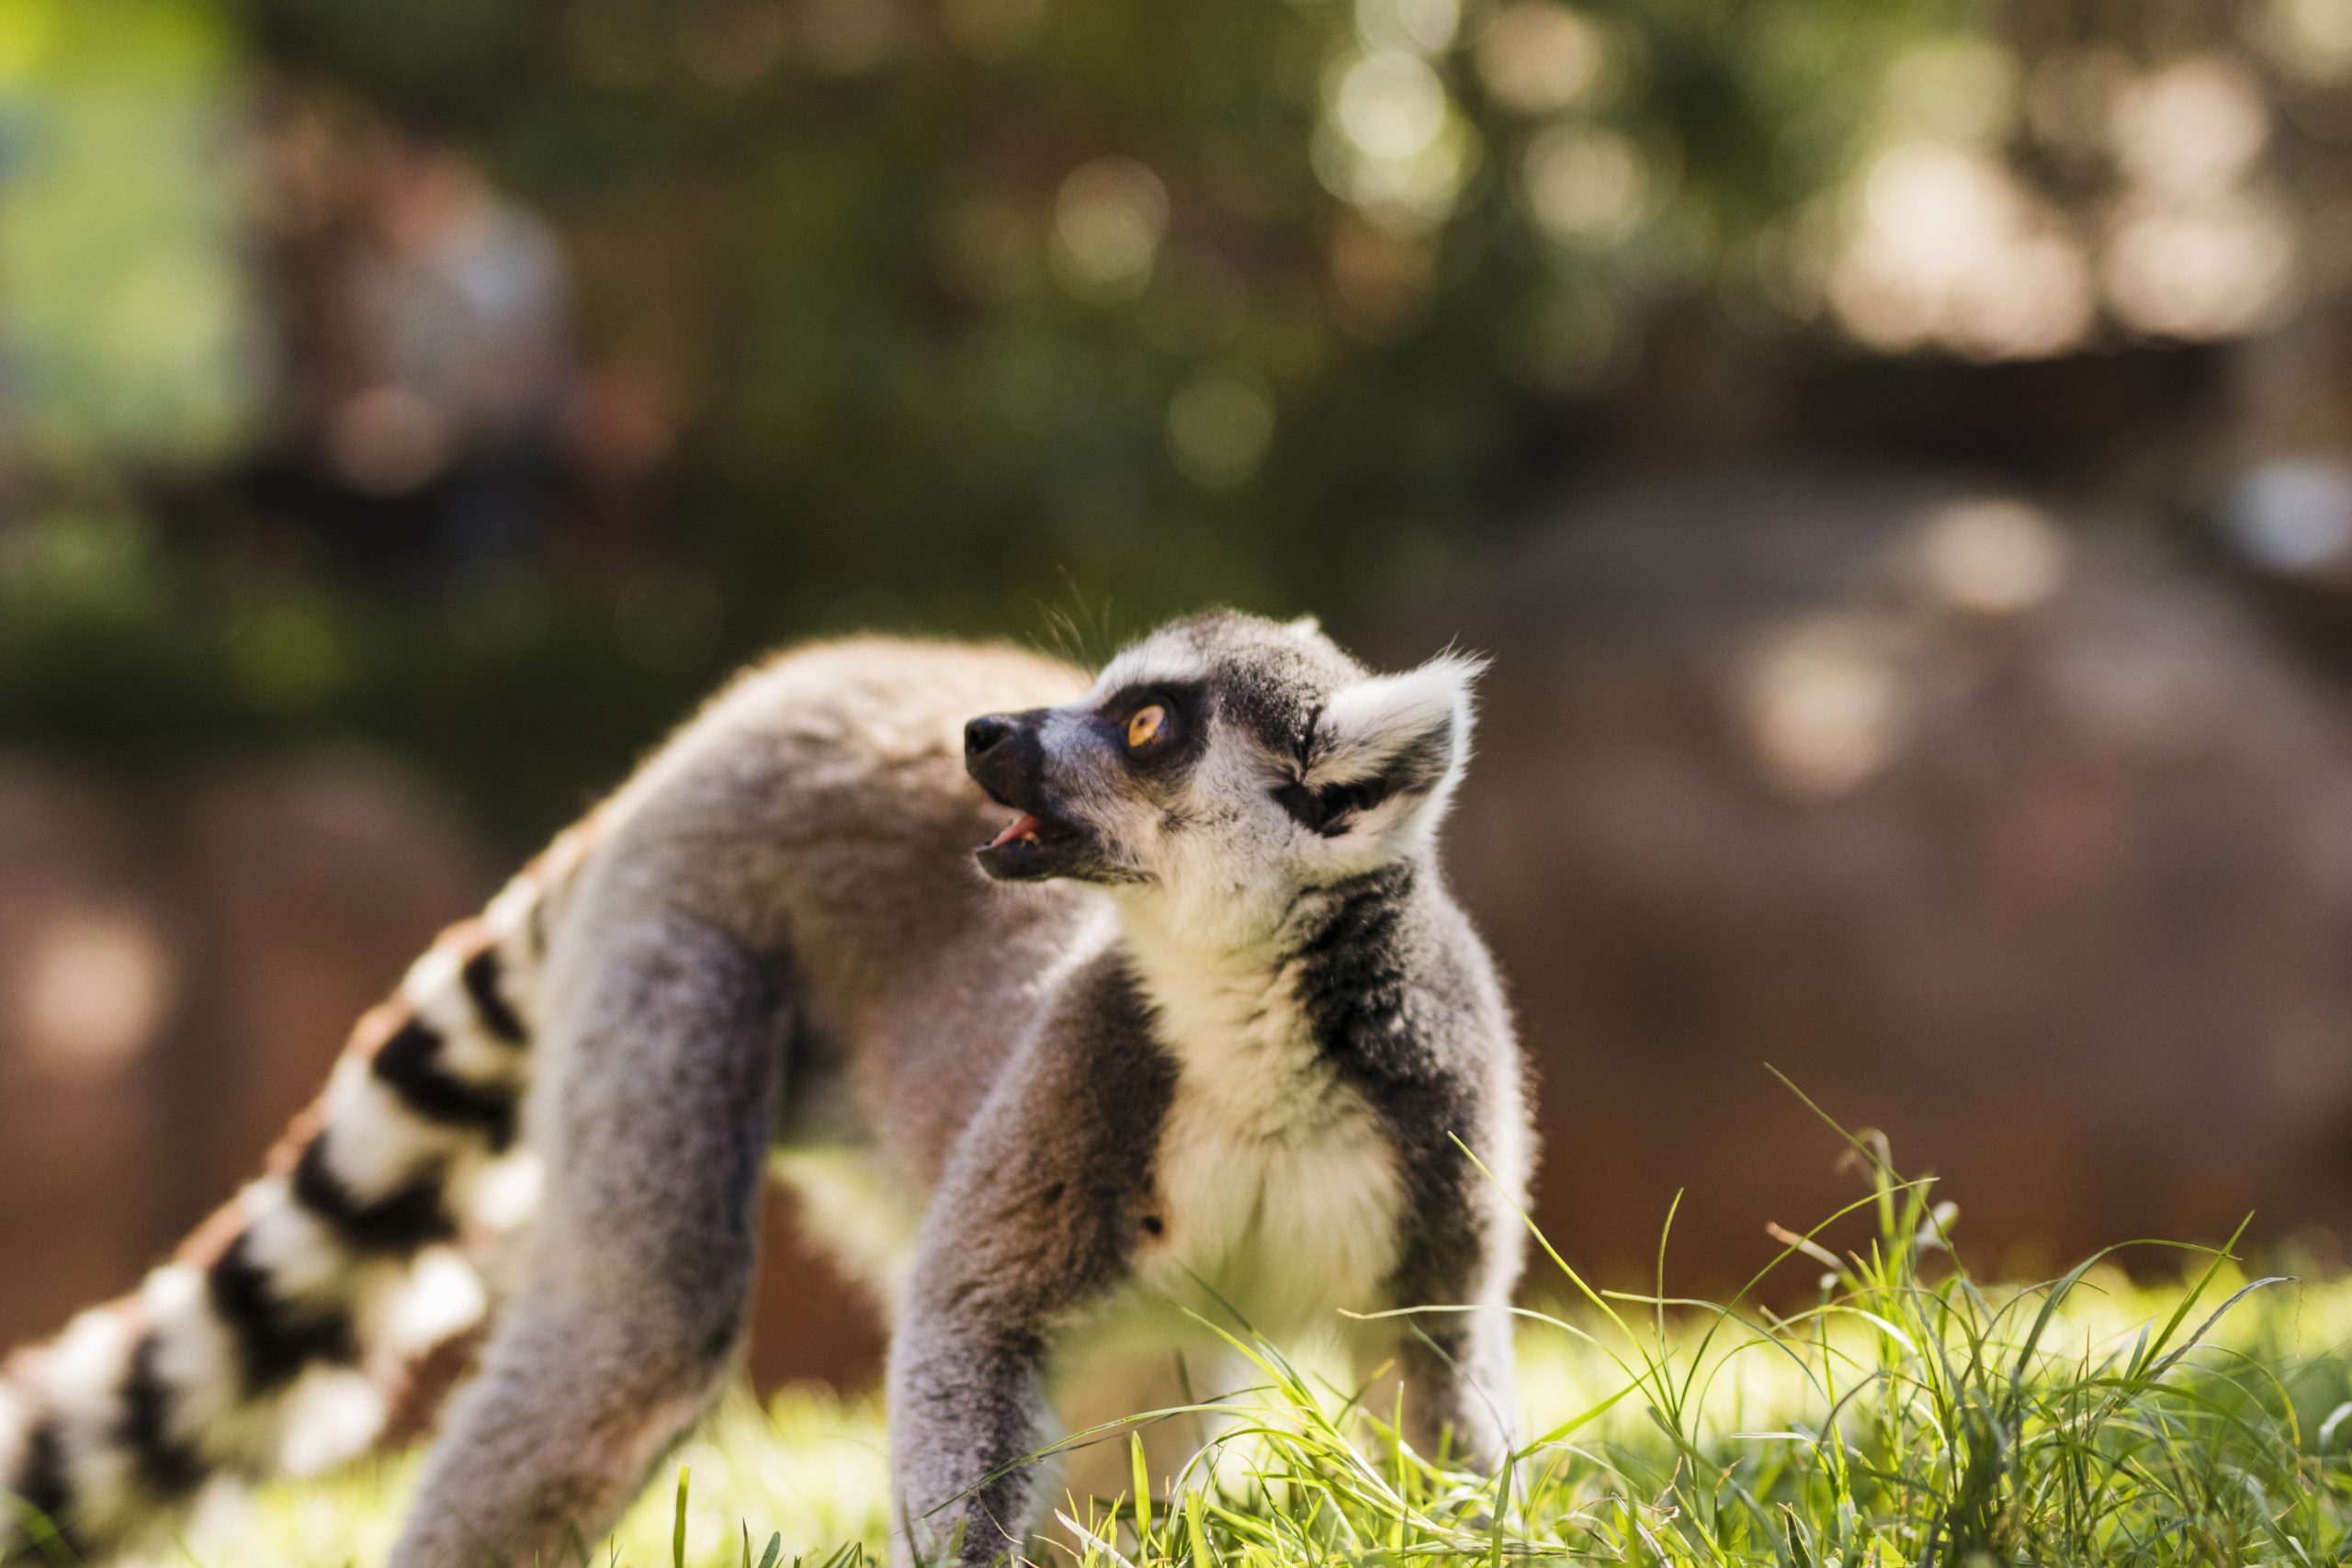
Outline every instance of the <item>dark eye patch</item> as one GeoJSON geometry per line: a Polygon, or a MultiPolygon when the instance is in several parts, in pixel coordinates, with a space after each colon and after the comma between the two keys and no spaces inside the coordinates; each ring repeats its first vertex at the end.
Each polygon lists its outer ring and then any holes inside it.
{"type": "Polygon", "coordinates": [[[1095,723],[1136,773],[1148,776],[1187,770],[1205,748],[1208,726],[1206,692],[1199,682],[1132,683],[1112,694],[1095,710],[1095,723]],[[1156,703],[1167,710],[1165,736],[1139,751],[1127,747],[1125,737],[1127,723],[1135,711],[1156,703]]]}

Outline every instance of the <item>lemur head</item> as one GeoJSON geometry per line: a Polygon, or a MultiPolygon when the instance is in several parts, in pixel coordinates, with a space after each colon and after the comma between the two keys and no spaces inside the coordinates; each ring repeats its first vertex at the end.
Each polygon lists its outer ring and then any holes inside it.
{"type": "Polygon", "coordinates": [[[1340,650],[1310,619],[1284,624],[1219,610],[1176,621],[1119,654],[1081,698],[1065,706],[975,717],[966,728],[967,768],[990,797],[1019,814],[978,856],[983,870],[1001,881],[1069,877],[1109,885],[1131,897],[1211,918],[1227,930],[1277,919],[1300,890],[1332,885],[1419,853],[1430,839],[1466,761],[1477,660],[1448,653],[1404,674],[1376,675],[1340,650]]]}

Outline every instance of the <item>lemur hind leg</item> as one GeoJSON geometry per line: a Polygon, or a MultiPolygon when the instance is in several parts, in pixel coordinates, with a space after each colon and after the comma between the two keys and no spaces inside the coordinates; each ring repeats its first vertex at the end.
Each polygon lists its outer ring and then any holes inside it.
{"type": "Polygon", "coordinates": [[[548,1173],[544,1210],[512,1303],[435,1451],[392,1568],[475,1568],[479,1563],[569,1561],[568,1543],[594,1540],[640,1489],[651,1466],[706,1408],[723,1381],[743,1331],[778,1066],[780,969],[700,924],[662,917],[643,921],[594,958],[594,975],[576,1012],[557,1019],[547,1097],[535,1109],[548,1173]]]}

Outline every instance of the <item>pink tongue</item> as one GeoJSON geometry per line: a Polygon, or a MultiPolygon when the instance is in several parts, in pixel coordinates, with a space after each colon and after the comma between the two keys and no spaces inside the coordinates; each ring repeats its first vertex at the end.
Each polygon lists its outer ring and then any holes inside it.
{"type": "Polygon", "coordinates": [[[1040,820],[1033,815],[1024,814],[1007,826],[987,847],[990,849],[1000,848],[1027,835],[1040,832],[1042,826],[1040,820]]]}

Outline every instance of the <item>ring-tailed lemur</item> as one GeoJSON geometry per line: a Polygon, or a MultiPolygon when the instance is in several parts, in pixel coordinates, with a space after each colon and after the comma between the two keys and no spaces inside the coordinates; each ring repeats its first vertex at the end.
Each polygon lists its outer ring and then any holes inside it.
{"type": "Polygon", "coordinates": [[[1398,1343],[1412,1432],[1492,1461],[1513,1428],[1508,1300],[1521,1260],[1516,1203],[1529,1161],[1520,1055],[1490,958],[1441,882],[1430,839],[1466,756],[1475,662],[1447,656],[1403,675],[1372,675],[1314,628],[1216,612],[1176,623],[1121,654],[1097,677],[1012,649],[860,639],[794,651],[742,676],[487,909],[444,936],[359,1028],[324,1092],[256,1180],[129,1298],[85,1314],[0,1379],[0,1481],[28,1509],[0,1517],[0,1559],[56,1531],[85,1552],[126,1540],[217,1472],[254,1475],[333,1463],[368,1444],[412,1359],[483,1309],[471,1267],[499,1234],[483,1221],[528,1145],[546,1177],[479,1373],[455,1399],[393,1563],[407,1568],[534,1562],[606,1526],[714,1393],[742,1335],[763,1172],[778,1146],[856,1144],[921,1224],[885,1290],[897,1305],[888,1383],[901,1558],[949,1542],[967,1564],[1000,1558],[1033,1522],[1048,1358],[1076,1327],[1167,1298],[1227,1304],[1274,1335],[1387,1305],[1462,1304],[1398,1343]]]}

